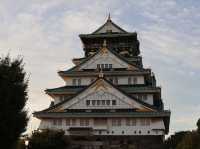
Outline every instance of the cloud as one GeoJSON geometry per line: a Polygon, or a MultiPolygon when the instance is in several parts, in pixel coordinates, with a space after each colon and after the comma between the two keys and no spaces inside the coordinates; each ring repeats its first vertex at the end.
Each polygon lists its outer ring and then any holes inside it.
{"type": "MultiPolygon", "coordinates": [[[[200,81],[200,49],[200,31],[199,27],[200,21],[199,8],[199,4],[186,2],[179,3],[179,2],[172,0],[165,1],[153,0],[134,1],[130,0],[126,1],[116,0],[103,1],[99,0],[96,1],[88,0],[83,1],[63,0],[56,1],[52,0],[20,0],[16,5],[10,0],[2,1],[0,7],[0,53],[5,55],[8,51],[13,57],[20,54],[24,56],[24,60],[26,64],[26,69],[30,74],[29,100],[27,106],[30,112],[43,109],[49,106],[51,98],[44,94],[43,90],[47,88],[52,88],[64,85],[64,83],[58,76],[56,72],[61,69],[64,70],[69,68],[73,65],[71,61],[72,57],[82,57],[84,54],[82,50],[82,46],[78,36],[81,33],[90,33],[103,24],[106,19],[108,13],[111,12],[112,19],[123,28],[129,31],[133,31],[137,30],[141,44],[141,50],[145,67],[152,67],[157,76],[158,84],[162,85],[163,98],[166,104],[166,107],[170,107],[173,111],[171,127],[172,131],[183,129],[188,129],[191,127],[195,127],[194,123],[200,113],[200,109],[193,110],[194,105],[199,105],[198,99],[199,97],[198,88],[200,81]],[[181,124],[187,121],[187,125],[181,124]],[[184,112],[185,118],[182,117],[184,112]]],[[[36,119],[31,119],[29,131],[37,128],[38,122],[36,119]]]]}

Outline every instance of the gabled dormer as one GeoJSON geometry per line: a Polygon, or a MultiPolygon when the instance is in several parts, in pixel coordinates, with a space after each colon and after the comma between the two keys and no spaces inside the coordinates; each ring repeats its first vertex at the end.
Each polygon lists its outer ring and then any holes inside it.
{"type": "Polygon", "coordinates": [[[139,46],[139,42],[137,38],[137,33],[135,32],[128,32],[123,29],[111,20],[110,14],[109,16],[105,23],[92,33],[90,34],[80,34],[79,37],[80,37],[83,44],[83,48],[85,52],[85,56],[87,57],[92,55],[96,53],[100,48],[102,48],[103,41],[106,40],[107,42],[107,47],[112,50],[118,53],[122,56],[128,58],[132,58],[137,57],[140,53],[139,46]]]}
{"type": "Polygon", "coordinates": [[[92,33],[93,34],[99,34],[114,33],[127,33],[127,32],[116,24],[111,20],[110,13],[107,20],[105,23],[92,33]]]}

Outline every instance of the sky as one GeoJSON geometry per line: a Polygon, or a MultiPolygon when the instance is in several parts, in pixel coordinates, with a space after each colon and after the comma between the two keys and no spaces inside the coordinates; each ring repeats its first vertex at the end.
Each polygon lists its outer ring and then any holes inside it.
{"type": "Polygon", "coordinates": [[[38,128],[39,121],[32,117],[31,113],[48,107],[52,99],[44,93],[44,89],[64,86],[64,81],[56,74],[60,70],[67,70],[73,66],[71,59],[81,57],[84,55],[81,42],[78,36],[79,34],[90,33],[95,30],[105,22],[109,12],[113,21],[124,29],[130,32],[137,31],[140,42],[140,48],[145,68],[151,68],[155,74],[157,79],[157,84],[162,87],[162,98],[164,102],[165,108],[171,110],[170,134],[182,130],[189,130],[196,129],[196,122],[200,116],[200,19],[200,1],[192,0],[183,1],[179,0],[109,0],[105,1],[99,0],[17,0],[0,0],[0,55],[5,56],[8,52],[12,57],[23,56],[26,70],[29,77],[29,98],[26,108],[29,112],[30,121],[28,127],[28,132],[38,128]]]}

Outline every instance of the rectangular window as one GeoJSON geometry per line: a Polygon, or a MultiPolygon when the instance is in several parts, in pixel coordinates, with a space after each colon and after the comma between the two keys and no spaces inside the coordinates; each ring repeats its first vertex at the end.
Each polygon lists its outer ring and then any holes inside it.
{"type": "Polygon", "coordinates": [[[57,120],[55,118],[53,121],[53,125],[57,125],[57,120]]]}
{"type": "Polygon", "coordinates": [[[89,126],[89,119],[86,119],[85,122],[85,126],[89,126]]]}
{"type": "Polygon", "coordinates": [[[134,77],[133,80],[133,84],[137,84],[137,77],[134,77]]]}
{"type": "Polygon", "coordinates": [[[101,69],[104,69],[104,64],[101,64],[101,69]]]}
{"type": "Polygon", "coordinates": [[[78,81],[78,85],[81,85],[81,79],[79,77],[78,81]]]}
{"type": "Polygon", "coordinates": [[[106,100],[106,105],[110,105],[110,100],[106,100]]]}
{"type": "Polygon", "coordinates": [[[102,100],[102,105],[105,105],[105,100],[102,100]]]}
{"type": "Polygon", "coordinates": [[[75,87],[76,83],[76,79],[73,79],[72,81],[72,85],[74,85],[75,87]]]}
{"type": "Polygon", "coordinates": [[[116,105],[116,100],[112,100],[112,105],[116,105]]]}
{"type": "Polygon", "coordinates": [[[99,107],[100,104],[100,100],[97,100],[97,104],[99,107]]]}
{"type": "Polygon", "coordinates": [[[72,119],[72,126],[76,126],[76,119],[72,119]]]}
{"type": "Polygon", "coordinates": [[[109,69],[112,69],[112,64],[109,64],[109,69]]]}
{"type": "Polygon", "coordinates": [[[100,69],[100,64],[97,64],[97,69],[100,69]]]}
{"type": "Polygon", "coordinates": [[[96,100],[92,100],[92,105],[96,105],[96,100]]]}
{"type": "Polygon", "coordinates": [[[109,65],[107,64],[105,64],[105,69],[108,69],[109,67],[109,65]]]}
{"type": "Polygon", "coordinates": [[[58,119],[57,125],[58,124],[60,127],[62,124],[62,119],[58,119]]]}
{"type": "Polygon", "coordinates": [[[70,126],[70,119],[67,119],[65,120],[66,126],[70,126]]]}
{"type": "Polygon", "coordinates": [[[145,126],[146,125],[144,117],[143,119],[140,119],[140,122],[141,126],[145,126]]]}
{"type": "Polygon", "coordinates": [[[89,126],[89,119],[80,119],[80,126],[89,126]]]}
{"type": "Polygon", "coordinates": [[[89,106],[90,104],[90,100],[86,100],[86,105],[89,106]]]}
{"type": "Polygon", "coordinates": [[[137,123],[136,119],[131,119],[131,124],[132,126],[136,126],[136,121],[137,123]]]}
{"type": "Polygon", "coordinates": [[[146,119],[146,126],[150,126],[150,119],[146,119]]]}
{"type": "Polygon", "coordinates": [[[121,126],[121,119],[112,119],[112,126],[121,126]]]}
{"type": "Polygon", "coordinates": [[[84,126],[84,119],[80,119],[80,126],[84,126]]]}

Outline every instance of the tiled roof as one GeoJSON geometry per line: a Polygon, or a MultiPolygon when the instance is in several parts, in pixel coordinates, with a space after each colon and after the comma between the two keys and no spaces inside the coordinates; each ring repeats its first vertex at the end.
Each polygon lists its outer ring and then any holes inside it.
{"type": "MultiPolygon", "coordinates": [[[[144,93],[149,92],[147,93],[154,92],[160,92],[161,90],[161,88],[159,87],[155,87],[139,85],[133,86],[135,85],[118,85],[120,86],[115,86],[118,88],[122,90],[127,93],[144,93]]],[[[62,86],[64,87],[60,87],[51,89],[44,90],[47,92],[45,93],[52,94],[75,94],[82,90],[83,89],[87,87],[88,86],[62,86]]]]}

